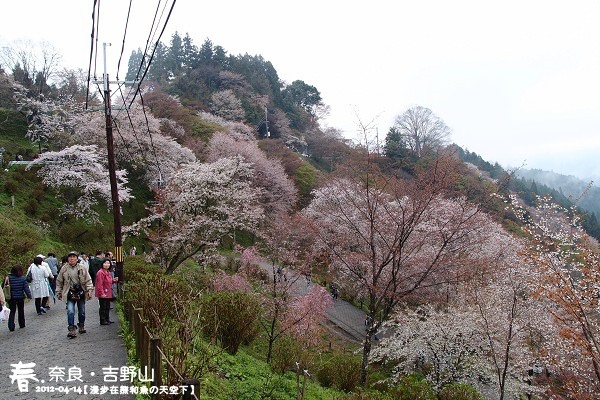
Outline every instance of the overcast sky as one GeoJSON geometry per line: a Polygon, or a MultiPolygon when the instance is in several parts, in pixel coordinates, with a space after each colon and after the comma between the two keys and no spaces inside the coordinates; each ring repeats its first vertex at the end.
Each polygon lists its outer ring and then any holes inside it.
{"type": "MultiPolygon", "coordinates": [[[[524,166],[587,177],[600,175],[600,1],[457,0],[385,1],[327,1],[305,0],[301,2],[225,0],[202,2],[195,0],[177,0],[162,41],[167,43],[175,29],[183,36],[188,32],[198,47],[207,38],[232,54],[259,54],[272,63],[281,79],[289,83],[298,79],[316,87],[332,110],[326,125],[341,129],[347,137],[355,138],[359,119],[366,123],[374,120],[382,139],[396,116],[415,104],[428,107],[453,129],[452,142],[506,167],[524,166]]],[[[87,69],[90,46],[92,0],[22,0],[2,2],[0,20],[0,44],[22,39],[51,42],[61,53],[66,67],[87,69]]],[[[108,55],[108,73],[115,75],[129,1],[123,0],[101,0],[99,43],[112,42],[108,55]]],[[[134,0],[120,75],[125,75],[128,57],[134,48],[144,48],[158,0],[134,0]]]]}

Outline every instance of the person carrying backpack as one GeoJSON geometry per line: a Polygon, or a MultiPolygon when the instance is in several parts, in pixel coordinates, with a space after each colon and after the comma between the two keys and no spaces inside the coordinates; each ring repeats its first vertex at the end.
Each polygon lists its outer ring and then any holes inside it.
{"type": "Polygon", "coordinates": [[[91,299],[93,294],[93,286],[91,276],[84,266],[78,262],[78,252],[72,251],[67,254],[67,263],[60,270],[57,280],[57,291],[56,295],[59,300],[65,298],[67,305],[68,333],[68,338],[75,338],[77,335],[77,326],[80,334],[86,333],[85,324],[85,301],[91,299]],[[76,326],[74,322],[75,306],[77,306],[78,312],[78,325],[76,326]]]}

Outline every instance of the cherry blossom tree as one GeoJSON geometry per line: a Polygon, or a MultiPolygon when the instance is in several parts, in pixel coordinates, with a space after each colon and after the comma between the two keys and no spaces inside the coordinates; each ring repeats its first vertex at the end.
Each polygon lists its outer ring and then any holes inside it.
{"type": "Polygon", "coordinates": [[[287,213],[294,207],[297,197],[297,192],[293,182],[289,178],[286,174],[283,167],[279,161],[275,159],[270,159],[266,157],[265,153],[260,150],[255,140],[236,140],[227,134],[218,132],[214,134],[209,143],[208,148],[208,155],[207,160],[212,161],[217,160],[223,157],[230,157],[236,155],[242,156],[244,160],[252,165],[255,172],[253,176],[253,184],[262,189],[261,203],[264,205],[267,215],[279,215],[287,213]]]}
{"type": "MultiPolygon", "coordinates": [[[[182,146],[173,138],[163,133],[163,129],[169,133],[178,132],[178,127],[174,122],[156,118],[149,112],[144,113],[140,105],[136,104],[126,113],[120,113],[113,116],[114,126],[113,125],[115,151],[118,164],[143,172],[144,180],[150,187],[156,187],[168,182],[181,164],[193,162],[197,159],[191,150],[182,146]]],[[[77,116],[77,126],[75,135],[70,137],[69,140],[105,146],[106,136],[98,132],[105,132],[105,119],[103,113],[86,113],[77,116]]]]}
{"type": "Polygon", "coordinates": [[[61,96],[55,99],[50,98],[41,94],[33,96],[30,91],[11,77],[4,77],[12,88],[16,104],[17,110],[25,116],[27,124],[27,128],[26,137],[38,145],[40,152],[42,151],[42,143],[46,143],[52,140],[55,136],[61,132],[72,132],[75,125],[74,114],[81,111],[82,107],[77,104],[71,96],[61,96]]]}
{"type": "Polygon", "coordinates": [[[260,241],[261,253],[267,257],[269,262],[262,262],[261,266],[265,269],[270,271],[269,279],[260,285],[264,312],[260,324],[268,339],[267,362],[271,361],[275,342],[281,337],[287,335],[293,336],[302,332],[306,333],[306,338],[312,344],[312,339],[317,339],[320,327],[317,323],[323,319],[321,311],[328,306],[322,292],[316,291],[305,293],[306,285],[302,276],[311,269],[307,262],[312,259],[312,235],[301,218],[295,215],[282,215],[268,224],[260,233],[260,241]]]}
{"type": "MultiPolygon", "coordinates": [[[[96,146],[89,146],[75,145],[64,149],[58,152],[46,152],[29,164],[27,169],[40,167],[36,174],[42,178],[45,185],[54,190],[64,202],[62,215],[85,219],[94,223],[99,222],[97,212],[92,208],[98,203],[98,199],[103,200],[108,208],[112,207],[111,190],[108,175],[106,155],[101,155],[96,146]]],[[[121,170],[116,171],[120,202],[127,202],[132,198],[130,189],[125,186],[128,182],[125,171],[121,170]]]]}
{"type": "Polygon", "coordinates": [[[525,230],[531,238],[531,245],[528,254],[532,263],[538,267],[538,296],[546,302],[556,324],[556,334],[551,336],[546,360],[552,368],[561,373],[566,388],[573,398],[580,399],[600,398],[600,320],[598,316],[600,292],[600,266],[597,247],[581,227],[579,218],[574,209],[568,210],[553,203],[547,198],[538,198],[535,209],[525,209],[514,195],[510,199],[512,209],[525,224],[525,230]]]}
{"type": "Polygon", "coordinates": [[[375,362],[393,363],[394,367],[392,378],[396,383],[403,376],[420,371],[438,392],[447,384],[458,382],[475,382],[478,378],[481,365],[479,361],[484,355],[479,328],[476,322],[476,314],[468,309],[457,307],[436,308],[431,305],[423,305],[416,308],[396,311],[391,319],[384,323],[384,327],[391,330],[390,336],[381,340],[381,344],[373,350],[371,360],[375,362]]]}
{"type": "Polygon", "coordinates": [[[471,308],[480,334],[481,345],[484,351],[480,358],[481,372],[490,379],[500,400],[528,393],[540,392],[540,388],[530,387],[524,378],[542,354],[542,348],[548,336],[547,327],[552,325],[549,315],[544,306],[535,296],[535,281],[538,275],[533,272],[535,268],[523,255],[524,248],[522,243],[507,235],[493,242],[498,254],[494,267],[483,274],[479,274],[467,283],[463,293],[462,304],[471,308]]]}
{"type": "Polygon", "coordinates": [[[332,272],[342,285],[353,284],[366,301],[368,307],[367,314],[371,317],[363,344],[361,383],[366,383],[368,361],[371,348],[371,338],[401,299],[423,288],[438,286],[447,281],[464,279],[471,271],[473,265],[481,265],[477,250],[488,238],[488,227],[492,222],[479,208],[463,199],[448,199],[442,195],[452,180],[453,162],[452,158],[440,157],[411,181],[396,180],[379,173],[370,165],[354,174],[354,178],[337,178],[314,193],[314,200],[303,213],[310,220],[319,245],[330,255],[332,272]]]}
{"type": "Polygon", "coordinates": [[[236,140],[246,140],[246,141],[255,139],[255,133],[256,129],[245,124],[240,122],[229,121],[223,118],[216,115],[201,111],[198,114],[199,117],[205,121],[211,123],[221,126],[223,129],[222,131],[227,133],[231,136],[236,140]]]}
{"type": "Polygon", "coordinates": [[[464,382],[477,387],[485,394],[495,391],[498,399],[541,392],[541,388],[530,386],[524,379],[540,355],[550,317],[534,294],[535,274],[531,274],[532,268],[523,257],[523,244],[492,224],[491,227],[497,233],[479,251],[484,257],[485,263],[493,263],[492,268],[479,268],[470,279],[453,285],[452,295],[446,298],[446,302],[428,303],[413,309],[406,307],[395,311],[392,318],[383,324],[391,334],[374,351],[371,360],[391,362],[396,365],[395,378],[418,370],[425,375],[438,391],[445,385],[454,382],[464,382]]]}
{"type": "Polygon", "coordinates": [[[303,342],[308,346],[316,346],[320,340],[322,329],[322,323],[325,319],[327,310],[332,304],[331,297],[327,291],[318,285],[313,285],[305,294],[298,286],[306,287],[304,280],[300,280],[300,275],[287,272],[285,278],[274,274],[272,281],[261,285],[262,298],[261,302],[264,312],[260,322],[268,340],[267,363],[272,360],[273,346],[277,340],[283,336],[290,336],[303,342]]]}
{"type": "Polygon", "coordinates": [[[243,119],[245,115],[241,101],[236,96],[233,90],[227,89],[213,93],[211,100],[211,111],[216,115],[231,121],[239,121],[243,119]]]}
{"type": "Polygon", "coordinates": [[[250,247],[244,248],[242,246],[238,246],[238,250],[241,254],[240,255],[240,269],[242,270],[247,269],[251,269],[257,266],[262,260],[262,258],[254,247],[250,247]]]}
{"type": "Polygon", "coordinates": [[[324,287],[317,285],[312,285],[306,294],[296,297],[287,309],[283,316],[281,332],[289,332],[288,334],[296,339],[305,343],[310,346],[316,346],[320,340],[320,334],[323,328],[322,324],[326,317],[326,313],[328,309],[332,304],[332,300],[330,295],[324,287]]]}
{"type": "Polygon", "coordinates": [[[227,291],[236,292],[236,291],[248,293],[251,291],[251,286],[248,280],[245,275],[236,273],[237,274],[229,275],[222,270],[218,270],[215,274],[211,282],[214,290],[217,291],[227,291]]]}
{"type": "Polygon", "coordinates": [[[234,230],[256,231],[263,216],[263,212],[259,202],[261,191],[251,185],[253,170],[241,157],[219,159],[213,163],[190,163],[181,167],[163,189],[158,190],[157,202],[151,209],[152,215],[126,229],[132,234],[141,231],[146,232],[155,249],[149,257],[157,260],[167,273],[173,273],[181,263],[200,252],[209,253],[216,248],[222,238],[234,230]]]}

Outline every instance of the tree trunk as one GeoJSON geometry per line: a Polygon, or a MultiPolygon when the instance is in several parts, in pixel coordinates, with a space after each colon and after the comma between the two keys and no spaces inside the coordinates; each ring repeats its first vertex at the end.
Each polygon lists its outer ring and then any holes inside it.
{"type": "Polygon", "coordinates": [[[371,331],[372,327],[368,327],[367,333],[363,345],[363,353],[361,366],[360,381],[360,386],[365,386],[367,379],[367,370],[370,352],[372,343],[371,340],[371,331]]]}
{"type": "Polygon", "coordinates": [[[509,329],[507,336],[507,340],[503,362],[503,368],[500,381],[500,395],[499,400],[504,400],[505,395],[506,379],[507,374],[510,360],[510,354],[511,346],[513,338],[513,332],[514,322],[516,313],[517,299],[516,294],[517,293],[513,292],[513,301],[511,311],[509,329]]]}
{"type": "Polygon", "coordinates": [[[277,312],[271,321],[271,329],[268,333],[269,337],[269,348],[267,352],[267,364],[270,364],[273,357],[273,345],[278,335],[275,335],[275,329],[277,325],[277,312]]]}
{"type": "Polygon", "coordinates": [[[269,365],[270,364],[272,359],[272,355],[274,340],[274,338],[270,337],[269,336],[268,347],[268,351],[266,359],[266,361],[269,365]]]}

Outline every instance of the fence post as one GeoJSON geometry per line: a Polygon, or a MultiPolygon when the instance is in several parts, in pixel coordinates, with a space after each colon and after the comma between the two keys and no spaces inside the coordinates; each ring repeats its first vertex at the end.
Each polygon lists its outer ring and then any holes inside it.
{"type": "Polygon", "coordinates": [[[136,308],[134,304],[132,303],[130,303],[129,314],[129,319],[132,327],[133,327],[134,321],[134,309],[136,308]]]}
{"type": "Polygon", "coordinates": [[[183,386],[188,388],[183,395],[183,400],[192,400],[197,399],[199,398],[200,382],[198,379],[192,378],[188,378],[190,379],[184,379],[182,382],[182,386],[183,386]]]}
{"type": "MultiPolygon", "coordinates": [[[[161,345],[161,339],[152,337],[150,340],[150,365],[153,376],[153,386],[160,387],[162,384],[162,361],[161,354],[159,349],[161,345]]],[[[156,400],[160,399],[159,393],[150,395],[152,400],[156,400]]]]}
{"type": "Polygon", "coordinates": [[[136,340],[136,355],[140,362],[142,361],[142,354],[141,350],[142,346],[142,322],[143,308],[133,308],[134,328],[134,332],[136,340]]]}
{"type": "Polygon", "coordinates": [[[150,364],[149,355],[149,343],[150,335],[147,330],[144,323],[140,322],[141,328],[141,342],[140,344],[141,348],[140,361],[141,366],[146,367],[150,364]]]}

